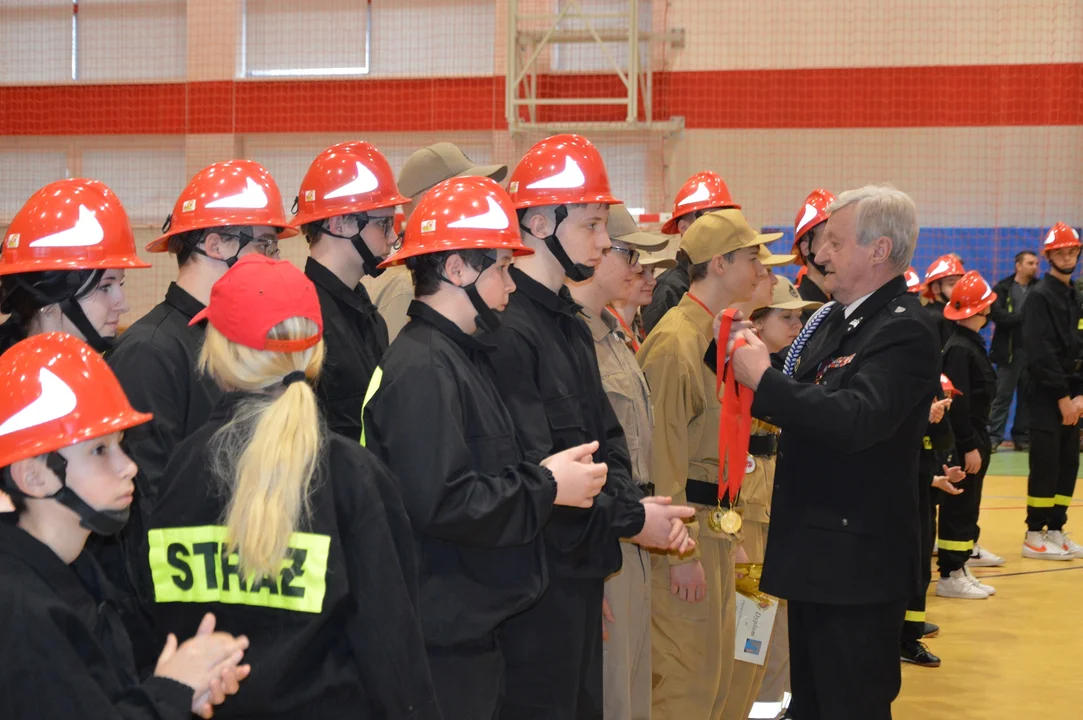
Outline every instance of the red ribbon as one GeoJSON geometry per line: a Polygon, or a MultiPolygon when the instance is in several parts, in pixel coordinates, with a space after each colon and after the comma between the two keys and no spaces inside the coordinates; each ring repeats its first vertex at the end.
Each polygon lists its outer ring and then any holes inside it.
{"type": "MultiPolygon", "coordinates": [[[[737,310],[727,309],[723,314],[718,335],[717,348],[716,396],[721,401],[718,448],[719,452],[719,502],[725,497],[728,488],[730,507],[735,503],[745,475],[752,420],[751,410],[754,394],[751,389],[737,383],[726,355],[726,345],[737,310]],[[720,393],[724,382],[724,393],[720,393]]],[[[742,338],[735,341],[735,349],[747,344],[742,338]]]]}

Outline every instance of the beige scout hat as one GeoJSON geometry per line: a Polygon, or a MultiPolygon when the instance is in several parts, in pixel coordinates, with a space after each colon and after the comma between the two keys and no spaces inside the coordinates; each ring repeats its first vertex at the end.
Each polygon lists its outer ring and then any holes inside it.
{"type": "Polygon", "coordinates": [[[608,219],[606,225],[608,234],[611,239],[639,249],[641,253],[645,250],[658,250],[666,246],[670,237],[662,234],[642,231],[624,204],[610,205],[608,219]]]}
{"type": "Polygon", "coordinates": [[[813,301],[807,301],[801,298],[796,288],[787,278],[777,275],[777,283],[773,289],[771,304],[767,306],[771,309],[788,310],[814,310],[820,308],[824,303],[813,301]]]}
{"type": "Polygon", "coordinates": [[[467,157],[460,148],[449,142],[439,142],[415,151],[407,160],[400,172],[397,183],[400,192],[409,197],[413,197],[439,183],[454,177],[465,176],[477,176],[488,177],[498,182],[502,182],[508,171],[507,165],[477,165],[467,157]]]}
{"type": "Polygon", "coordinates": [[[729,208],[705,214],[692,223],[681,239],[680,247],[689,257],[692,264],[699,264],[707,261],[716,255],[729,253],[742,248],[757,246],[772,242],[782,237],[783,233],[761,234],[751,227],[740,210],[733,208],[729,208]]]}
{"type": "Polygon", "coordinates": [[[762,244],[759,249],[758,258],[763,266],[773,268],[793,264],[797,256],[793,254],[774,255],[762,244]]]}
{"type": "Polygon", "coordinates": [[[676,255],[679,248],[681,236],[674,234],[672,235],[663,235],[668,241],[666,245],[659,249],[649,250],[640,249],[640,264],[645,268],[651,271],[670,269],[677,266],[676,255]]]}

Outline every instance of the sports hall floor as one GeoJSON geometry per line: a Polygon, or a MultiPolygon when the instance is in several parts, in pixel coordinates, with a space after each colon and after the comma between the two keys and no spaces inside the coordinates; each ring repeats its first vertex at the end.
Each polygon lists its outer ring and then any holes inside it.
{"type": "MultiPolygon", "coordinates": [[[[941,626],[940,636],[926,641],[932,651],[943,659],[941,668],[929,669],[903,665],[903,690],[892,711],[895,720],[1083,719],[1083,560],[1048,562],[1021,559],[1020,552],[1024,531],[1027,459],[1023,453],[1005,452],[995,454],[985,485],[981,510],[982,544],[1006,559],[1006,566],[973,570],[997,590],[995,597],[977,601],[936,598],[934,583],[928,590],[927,620],[941,626]]],[[[1066,529],[1083,536],[1083,486],[1078,486],[1066,529]]]]}

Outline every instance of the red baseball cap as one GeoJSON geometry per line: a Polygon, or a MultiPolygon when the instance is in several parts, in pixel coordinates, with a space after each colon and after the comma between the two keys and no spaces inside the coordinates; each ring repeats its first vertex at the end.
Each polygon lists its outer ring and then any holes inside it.
{"type": "Polygon", "coordinates": [[[314,284],[289,261],[271,259],[258,253],[251,253],[244,256],[213,285],[209,305],[197,314],[188,325],[194,325],[205,319],[229,340],[253,349],[287,353],[300,352],[314,346],[321,340],[323,327],[320,304],[314,284]],[[294,340],[277,340],[268,338],[268,334],[277,324],[294,317],[302,317],[313,321],[319,329],[312,337],[294,340]]]}

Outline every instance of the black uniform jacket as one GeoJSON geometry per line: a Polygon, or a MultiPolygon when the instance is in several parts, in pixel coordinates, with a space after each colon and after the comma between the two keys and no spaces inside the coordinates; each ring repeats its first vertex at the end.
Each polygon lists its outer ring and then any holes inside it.
{"type": "Polygon", "coordinates": [[[959,450],[964,454],[980,448],[984,454],[988,453],[989,440],[987,428],[991,406],[996,393],[996,373],[986,353],[984,339],[976,332],[956,324],[954,331],[945,348],[943,356],[943,371],[962,394],[954,398],[949,412],[950,420],[959,450]]]}
{"type": "Polygon", "coordinates": [[[677,305],[689,289],[690,285],[689,267],[686,261],[682,263],[683,257],[678,262],[677,266],[664,271],[659,275],[657,284],[652,294],[651,302],[642,310],[641,315],[645,332],[649,333],[665,314],[668,310],[677,305]]]}
{"type": "Polygon", "coordinates": [[[605,486],[590,509],[555,507],[544,530],[551,572],[558,577],[605,578],[621,568],[620,538],[631,537],[641,532],[645,517],[640,501],[642,494],[632,481],[630,457],[623,431],[602,386],[593,338],[566,286],[556,294],[514,267],[510,272],[518,289],[512,294],[499,329],[485,338],[495,346],[492,358],[498,388],[515,424],[515,429],[528,462],[538,463],[550,454],[596,440],[600,443],[594,461],[607,463],[608,474],[605,486]]]}
{"type": "Polygon", "coordinates": [[[1024,337],[1027,373],[1029,378],[1030,422],[1035,427],[1054,429],[1061,425],[1061,414],[1057,405],[1058,399],[1083,394],[1083,378],[1080,373],[1080,361],[1083,348],[1080,338],[1080,300],[1074,288],[1047,274],[1031,290],[1024,308],[1024,337]]]}
{"type": "MultiPolygon", "coordinates": [[[[798,293],[803,300],[814,302],[827,303],[831,298],[814,282],[805,276],[797,287],[798,293]]],[[[802,320],[805,324],[816,311],[814,310],[806,310],[802,312],[802,320]]]]}
{"type": "MultiPolygon", "coordinates": [[[[1023,322],[1025,310],[1025,303],[1022,309],[1013,307],[1012,293],[1015,277],[1014,273],[1001,279],[992,289],[998,295],[991,308],[990,316],[995,325],[989,352],[990,359],[998,365],[1012,362],[1017,351],[1023,349],[1023,322]]],[[[1026,287],[1028,292],[1033,288],[1038,279],[1034,279],[1026,287]]]]}
{"type": "Polygon", "coordinates": [[[763,591],[791,600],[831,604],[865,604],[907,599],[918,590],[926,559],[919,557],[919,527],[917,488],[918,456],[928,423],[929,408],[939,384],[940,356],[934,325],[900,275],[866,298],[847,319],[842,305],[836,307],[805,346],[792,379],[775,367],[766,371],[754,396],[753,415],[782,428],[776,469],[771,524],[762,580],[763,591]]]}
{"type": "Polygon", "coordinates": [[[191,717],[193,689],[170,679],[153,677],[140,684],[136,674],[129,640],[117,616],[111,592],[92,556],[84,552],[69,567],[48,547],[13,524],[14,515],[0,522],[0,677],[0,717],[16,720],[22,718],[100,720],[186,720],[191,717]]]}
{"type": "Polygon", "coordinates": [[[235,554],[223,554],[226,499],[210,469],[209,442],[247,396],[235,392],[225,396],[207,425],[182,444],[169,466],[147,539],[146,576],[155,602],[151,609],[159,632],[176,631],[183,637],[194,632],[204,612],[214,612],[219,630],[247,635],[251,643],[245,660],[253,669],[238,693],[216,709],[216,717],[304,717],[311,720],[339,718],[439,718],[408,574],[398,560],[399,547],[412,541],[394,537],[380,485],[396,483],[384,465],[355,442],[329,432],[310,498],[311,513],[291,539],[281,575],[271,578],[240,578],[235,554]]]}
{"type": "Polygon", "coordinates": [[[305,274],[315,284],[320,303],[324,327],[325,356],[322,370],[315,387],[321,407],[332,430],[356,441],[360,438],[362,405],[372,374],[388,347],[388,333],[386,324],[371,301],[363,285],[350,289],[331,271],[310,257],[305,265],[305,274]]]}
{"type": "Polygon", "coordinates": [[[925,308],[932,316],[935,322],[942,350],[946,346],[948,341],[953,334],[954,326],[953,322],[944,317],[945,304],[937,300],[927,304],[925,308]]]}
{"type": "MultiPolygon", "coordinates": [[[[922,450],[919,457],[919,476],[922,481],[923,485],[929,485],[934,475],[943,474],[943,464],[954,464],[953,452],[955,448],[955,438],[951,425],[950,419],[946,413],[939,423],[929,423],[926,429],[926,434],[922,442],[922,450]]],[[[936,400],[944,398],[943,392],[937,392],[936,400]]]]}
{"type": "Polygon", "coordinates": [[[212,380],[199,374],[196,367],[204,335],[205,322],[190,328],[188,323],[205,306],[175,283],[171,283],[163,301],[134,323],[120,336],[114,349],[106,355],[106,360],[118,378],[129,400],[137,410],[155,414],[152,422],[131,428],[125,432],[125,447],[141,473],[136,482],[140,502],[148,496],[150,505],[144,507],[147,511],[151,509],[157,485],[175,448],[206,422],[222,393],[212,380]]]}
{"type": "Polygon", "coordinates": [[[402,485],[402,494],[412,525],[420,559],[421,615],[426,642],[434,647],[484,643],[505,620],[531,606],[542,595],[548,580],[541,529],[550,517],[557,485],[548,470],[523,461],[511,417],[494,384],[491,358],[492,347],[469,335],[431,307],[415,300],[408,309],[409,322],[395,339],[374,377],[375,392],[365,405],[362,442],[390,467],[402,485]]]}

